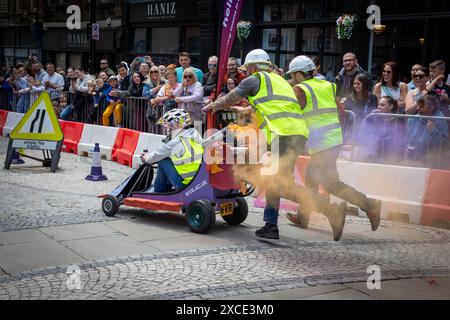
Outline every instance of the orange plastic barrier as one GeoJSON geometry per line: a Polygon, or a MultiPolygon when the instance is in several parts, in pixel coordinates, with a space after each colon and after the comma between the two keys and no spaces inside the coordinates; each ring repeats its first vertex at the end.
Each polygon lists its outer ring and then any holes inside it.
{"type": "Polygon", "coordinates": [[[8,111],[4,110],[0,110],[0,136],[4,135],[3,134],[3,128],[6,122],[8,114],[8,111]]]}
{"type": "Polygon", "coordinates": [[[67,152],[77,154],[78,150],[78,144],[80,140],[83,131],[84,125],[83,123],[74,122],[59,120],[60,126],[63,132],[64,138],[62,149],[63,152],[67,152]]]}
{"type": "Polygon", "coordinates": [[[132,158],[136,149],[139,138],[139,132],[133,130],[120,128],[118,133],[113,147],[112,154],[112,160],[118,163],[123,165],[132,166],[132,158]]]}
{"type": "Polygon", "coordinates": [[[430,172],[428,184],[422,209],[421,222],[422,225],[450,228],[450,171],[433,169],[430,172]]]}

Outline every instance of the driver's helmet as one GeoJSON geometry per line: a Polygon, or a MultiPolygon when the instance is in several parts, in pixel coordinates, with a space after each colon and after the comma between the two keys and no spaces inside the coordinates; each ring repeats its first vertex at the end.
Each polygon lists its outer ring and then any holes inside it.
{"type": "Polygon", "coordinates": [[[169,111],[168,111],[159,119],[158,124],[162,124],[165,127],[171,130],[182,129],[192,124],[191,118],[189,114],[186,110],[182,109],[173,109],[169,111]]]}

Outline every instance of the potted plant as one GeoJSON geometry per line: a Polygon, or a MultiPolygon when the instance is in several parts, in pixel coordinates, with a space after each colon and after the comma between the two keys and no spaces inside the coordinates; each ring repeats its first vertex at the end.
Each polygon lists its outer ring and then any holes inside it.
{"type": "Polygon", "coordinates": [[[343,14],[337,19],[336,24],[336,32],[339,40],[348,39],[352,38],[352,33],[355,26],[357,20],[357,16],[356,15],[348,14],[343,14]]]}

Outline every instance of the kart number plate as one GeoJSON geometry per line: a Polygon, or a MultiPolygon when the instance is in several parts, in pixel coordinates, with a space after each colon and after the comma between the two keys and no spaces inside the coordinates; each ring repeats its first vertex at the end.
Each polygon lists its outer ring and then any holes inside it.
{"type": "Polygon", "coordinates": [[[233,213],[233,204],[232,202],[229,202],[221,204],[221,210],[220,214],[221,216],[225,216],[232,215],[233,213]]]}

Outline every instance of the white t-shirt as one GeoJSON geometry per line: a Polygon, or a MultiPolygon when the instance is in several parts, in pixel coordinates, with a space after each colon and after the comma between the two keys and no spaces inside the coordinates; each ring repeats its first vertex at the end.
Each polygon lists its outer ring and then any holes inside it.
{"type": "MultiPolygon", "coordinates": [[[[65,83],[63,76],[56,72],[51,76],[48,74],[43,77],[42,83],[43,87],[48,80],[52,85],[56,85],[59,90],[60,88],[60,92],[64,87],[65,83]]],[[[52,99],[55,98],[59,97],[59,92],[57,89],[51,88],[47,88],[46,90],[49,94],[52,99]]]]}

